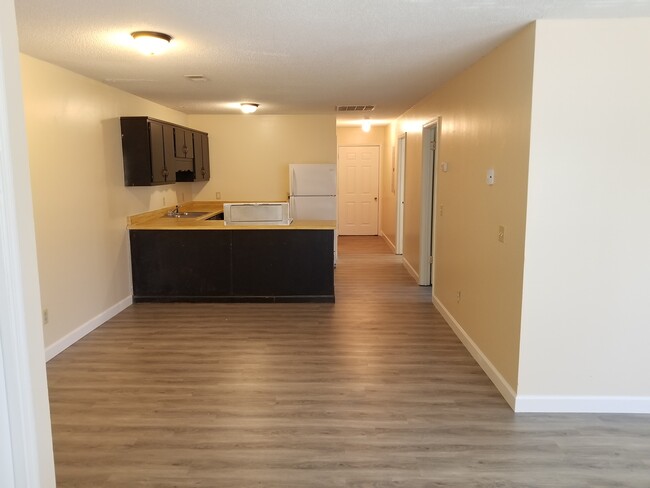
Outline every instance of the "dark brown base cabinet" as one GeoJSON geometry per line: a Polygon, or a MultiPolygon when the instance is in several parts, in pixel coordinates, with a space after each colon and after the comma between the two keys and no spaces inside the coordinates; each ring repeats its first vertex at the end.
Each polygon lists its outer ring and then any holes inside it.
{"type": "Polygon", "coordinates": [[[333,230],[130,230],[130,237],[133,289],[134,302],[334,302],[333,230]]]}

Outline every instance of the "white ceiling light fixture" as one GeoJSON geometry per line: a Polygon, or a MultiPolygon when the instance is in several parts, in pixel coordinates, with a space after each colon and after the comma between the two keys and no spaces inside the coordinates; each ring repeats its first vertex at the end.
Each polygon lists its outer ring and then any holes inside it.
{"type": "Polygon", "coordinates": [[[169,45],[172,39],[170,35],[163,33],[151,31],[136,31],[131,34],[137,48],[145,55],[154,55],[159,54],[165,50],[169,45]]]}
{"type": "Polygon", "coordinates": [[[241,103],[240,102],[240,107],[241,111],[245,114],[250,114],[256,112],[259,106],[260,105],[256,103],[245,102],[241,103]]]}
{"type": "Polygon", "coordinates": [[[370,132],[371,128],[371,124],[369,119],[367,118],[363,120],[361,126],[362,131],[367,133],[370,132]]]}

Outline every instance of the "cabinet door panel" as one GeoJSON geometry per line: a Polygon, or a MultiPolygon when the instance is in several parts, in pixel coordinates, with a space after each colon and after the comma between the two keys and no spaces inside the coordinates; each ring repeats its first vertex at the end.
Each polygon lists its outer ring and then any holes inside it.
{"type": "Polygon", "coordinates": [[[201,146],[202,152],[203,170],[202,179],[206,181],[210,180],[210,168],[209,145],[208,134],[201,134],[201,146]]]}
{"type": "Polygon", "coordinates": [[[195,155],[194,164],[195,181],[208,181],[210,177],[209,157],[208,146],[208,138],[206,134],[197,133],[193,133],[194,143],[194,151],[195,155]]]}
{"type": "Polygon", "coordinates": [[[176,158],[187,159],[193,159],[194,157],[192,134],[191,132],[184,129],[178,128],[174,128],[175,154],[176,158]]]}
{"type": "Polygon", "coordinates": [[[149,124],[149,133],[151,157],[151,177],[153,183],[161,183],[167,181],[169,175],[165,165],[163,125],[152,120],[149,124]]]}

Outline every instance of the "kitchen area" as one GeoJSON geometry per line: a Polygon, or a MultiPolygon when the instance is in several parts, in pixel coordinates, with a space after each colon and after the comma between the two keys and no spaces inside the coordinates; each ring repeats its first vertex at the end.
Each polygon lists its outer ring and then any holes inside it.
{"type": "Polygon", "coordinates": [[[177,204],[182,209],[192,202],[289,202],[289,163],[332,163],[337,159],[336,114],[188,114],[173,110],[27,55],[20,55],[25,114],[42,309],[48,311],[48,321],[43,330],[47,358],[51,358],[132,304],[133,294],[130,242],[126,218],[148,213],[173,210],[177,204]],[[124,116],[147,116],[209,135],[210,179],[149,186],[125,186],[120,120],[124,116]]]}
{"type": "MultiPolygon", "coordinates": [[[[134,301],[225,301],[268,302],[281,301],[334,302],[334,267],[336,263],[336,163],[289,163],[287,175],[289,192],[288,201],[191,201],[130,216],[128,220],[131,265],[134,301]]],[[[125,186],[157,186],[192,181],[210,181],[210,162],[209,133],[148,117],[122,117],[121,124],[125,186]]]]}

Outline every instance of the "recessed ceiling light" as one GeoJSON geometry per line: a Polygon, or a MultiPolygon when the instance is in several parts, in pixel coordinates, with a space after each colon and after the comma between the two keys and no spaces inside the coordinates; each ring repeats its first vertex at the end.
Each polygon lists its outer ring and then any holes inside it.
{"type": "Polygon", "coordinates": [[[167,48],[172,38],[170,35],[158,32],[148,31],[138,31],[131,33],[131,35],[135,42],[136,46],[143,54],[151,55],[159,54],[167,48]]]}
{"type": "Polygon", "coordinates": [[[259,104],[255,103],[245,102],[240,104],[240,108],[243,113],[248,114],[253,113],[258,109],[259,105],[259,104]]]}

